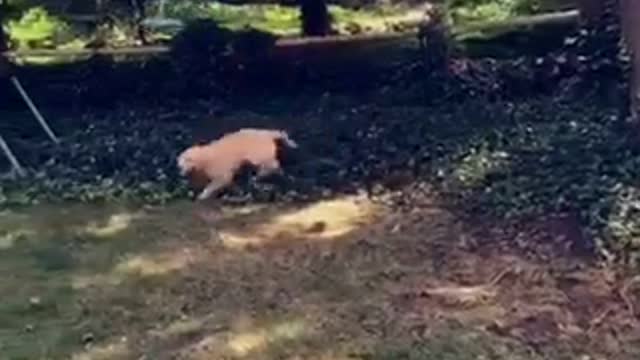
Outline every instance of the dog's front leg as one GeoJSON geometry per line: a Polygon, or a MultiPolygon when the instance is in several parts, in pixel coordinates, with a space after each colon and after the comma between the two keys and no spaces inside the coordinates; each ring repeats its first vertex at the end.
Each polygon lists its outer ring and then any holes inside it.
{"type": "Polygon", "coordinates": [[[210,197],[216,192],[221,189],[229,183],[223,179],[214,179],[216,180],[212,180],[198,196],[197,199],[200,201],[204,200],[210,197]]]}

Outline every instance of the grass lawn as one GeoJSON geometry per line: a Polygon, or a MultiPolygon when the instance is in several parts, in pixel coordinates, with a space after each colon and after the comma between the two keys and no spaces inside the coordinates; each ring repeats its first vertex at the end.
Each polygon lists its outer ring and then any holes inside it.
{"type": "Polygon", "coordinates": [[[154,208],[91,205],[41,206],[2,212],[0,219],[0,294],[0,347],[3,359],[287,359],[520,359],[575,359],[584,354],[616,354],[628,360],[638,355],[631,330],[607,341],[590,341],[624,317],[624,306],[606,286],[604,270],[585,267],[576,272],[567,258],[541,265],[510,254],[483,255],[464,250],[460,241],[470,236],[449,212],[437,207],[402,216],[358,197],[347,197],[291,208],[280,206],[226,209],[200,207],[187,202],[154,208]],[[613,311],[598,323],[606,307],[613,311]]]}

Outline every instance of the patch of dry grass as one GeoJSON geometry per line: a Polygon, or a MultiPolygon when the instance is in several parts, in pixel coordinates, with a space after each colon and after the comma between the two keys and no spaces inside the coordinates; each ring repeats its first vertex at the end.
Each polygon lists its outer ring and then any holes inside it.
{"type": "MultiPolygon", "coordinates": [[[[378,207],[362,198],[356,197],[345,197],[311,204],[293,209],[279,209],[271,214],[267,221],[247,221],[231,226],[226,226],[219,234],[224,246],[231,248],[240,248],[250,245],[257,246],[275,244],[287,240],[296,239],[300,241],[317,241],[341,238],[364,227],[371,225],[375,220],[378,207]]],[[[258,215],[264,218],[264,211],[258,215]]]]}

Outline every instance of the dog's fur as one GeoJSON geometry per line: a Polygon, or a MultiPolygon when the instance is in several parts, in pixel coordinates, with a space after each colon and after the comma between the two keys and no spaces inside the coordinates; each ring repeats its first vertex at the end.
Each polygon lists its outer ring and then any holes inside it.
{"type": "Polygon", "coordinates": [[[292,148],[297,148],[298,144],[290,138],[287,132],[280,130],[246,128],[227,134],[220,138],[203,145],[195,145],[183,151],[177,158],[177,162],[181,175],[190,177],[193,184],[204,188],[198,196],[198,200],[203,200],[230,185],[233,181],[235,176],[243,166],[248,165],[256,168],[258,178],[282,171],[278,155],[280,143],[292,148]]]}

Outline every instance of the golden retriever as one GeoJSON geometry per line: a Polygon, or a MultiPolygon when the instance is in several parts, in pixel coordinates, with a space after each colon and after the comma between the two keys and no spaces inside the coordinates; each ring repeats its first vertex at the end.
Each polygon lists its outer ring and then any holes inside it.
{"type": "Polygon", "coordinates": [[[201,200],[207,199],[215,193],[230,185],[240,168],[247,165],[257,168],[257,177],[259,178],[282,171],[278,156],[279,141],[291,148],[297,148],[298,144],[290,138],[287,132],[280,130],[244,128],[203,145],[195,145],[184,150],[177,158],[177,164],[182,176],[189,176],[193,184],[205,187],[196,199],[201,200]]]}

